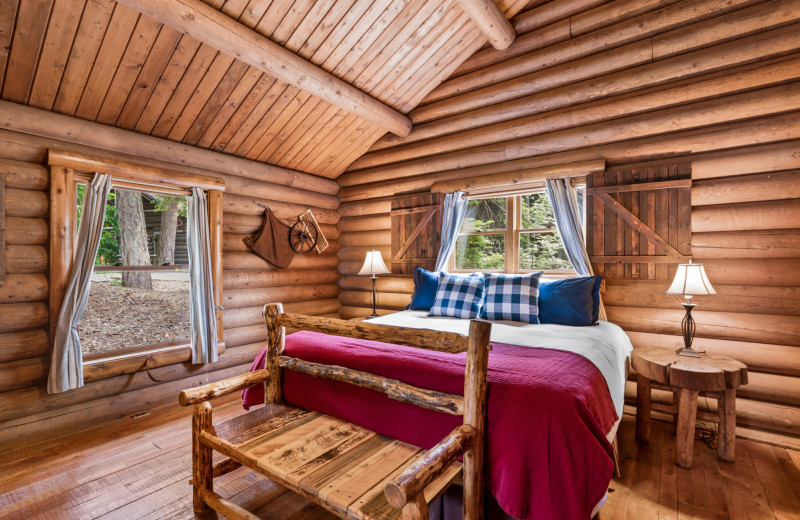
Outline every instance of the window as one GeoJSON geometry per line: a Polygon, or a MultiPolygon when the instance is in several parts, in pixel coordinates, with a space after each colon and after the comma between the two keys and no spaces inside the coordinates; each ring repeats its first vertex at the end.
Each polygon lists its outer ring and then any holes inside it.
{"type": "MultiPolygon", "coordinates": [[[[190,313],[190,300],[186,219],[187,201],[184,195],[115,188],[108,195],[103,229],[91,284],[86,310],[78,328],[84,356],[100,353],[157,344],[163,347],[183,345],[189,341],[190,313]]],[[[76,230],[80,221],[85,184],[78,184],[76,192],[76,230]]]]}
{"type": "MultiPolygon", "coordinates": [[[[468,202],[467,211],[458,236],[452,262],[454,271],[472,271],[517,273],[542,270],[546,272],[567,274],[574,272],[567,258],[557,231],[551,206],[545,192],[541,190],[533,193],[506,197],[471,198],[468,202]]],[[[580,213],[583,219],[583,188],[578,190],[578,201],[580,213]]]]}
{"type": "MultiPolygon", "coordinates": [[[[108,197],[99,251],[96,257],[86,310],[78,324],[83,360],[83,375],[86,382],[192,360],[192,346],[189,323],[190,318],[187,237],[187,198],[195,188],[203,190],[207,201],[210,266],[217,331],[217,354],[225,351],[222,339],[222,272],[221,253],[222,231],[222,194],[226,185],[222,179],[115,160],[90,157],[76,153],[50,150],[48,158],[51,169],[50,316],[59,316],[73,264],[84,193],[96,172],[111,174],[111,190],[108,197]],[[124,245],[128,228],[138,229],[136,243],[124,245]],[[128,249],[136,250],[136,255],[126,255],[128,249]],[[141,287],[125,287],[138,283],[141,287]]],[[[55,338],[56,320],[51,320],[50,337],[55,338]]]]}

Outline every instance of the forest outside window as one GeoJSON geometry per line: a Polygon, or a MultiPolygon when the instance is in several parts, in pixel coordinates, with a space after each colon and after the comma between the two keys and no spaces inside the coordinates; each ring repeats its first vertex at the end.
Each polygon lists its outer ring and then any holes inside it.
{"type": "MultiPolygon", "coordinates": [[[[93,273],[87,308],[78,328],[83,353],[90,361],[95,354],[158,344],[165,348],[184,345],[189,341],[190,311],[190,296],[186,223],[187,199],[183,194],[115,188],[108,194],[103,231],[93,273]]],[[[85,184],[78,184],[76,191],[76,230],[79,224],[85,184]]]]}
{"type": "MultiPolygon", "coordinates": [[[[555,222],[552,209],[546,194],[542,190],[526,194],[512,196],[471,198],[457,240],[452,262],[454,271],[471,271],[516,273],[542,270],[554,274],[575,274],[566,255],[555,222]]],[[[583,214],[583,188],[578,188],[579,214],[583,214]]]]}

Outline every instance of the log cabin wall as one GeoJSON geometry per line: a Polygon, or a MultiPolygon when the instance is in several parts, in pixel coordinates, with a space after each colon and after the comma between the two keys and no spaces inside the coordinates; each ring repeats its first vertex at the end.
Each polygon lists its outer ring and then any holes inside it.
{"type": "Polygon", "coordinates": [[[165,403],[176,403],[179,390],[246,372],[268,336],[260,311],[266,302],[281,301],[288,312],[336,316],[339,306],[338,295],[336,207],[335,184],[331,182],[327,193],[285,186],[280,193],[272,183],[118,154],[74,144],[0,130],[0,170],[5,174],[7,227],[5,267],[8,273],[6,283],[0,286],[0,444],[4,447],[81,429],[91,422],[128,416],[165,403]],[[48,260],[49,170],[46,166],[46,153],[50,148],[115,158],[171,169],[224,177],[228,185],[223,197],[223,234],[224,340],[227,348],[215,365],[202,365],[172,362],[150,370],[153,380],[145,370],[92,381],[82,388],[61,394],[48,395],[45,390],[50,358],[50,348],[46,329],[48,322],[48,260]],[[263,210],[255,205],[254,201],[267,205],[286,223],[310,206],[331,244],[324,254],[298,255],[286,270],[278,270],[248,251],[242,242],[242,237],[257,231],[261,227],[263,210]]]}
{"type": "MultiPolygon", "coordinates": [[[[385,136],[340,176],[341,314],[347,317],[368,315],[369,279],[355,276],[367,248],[380,247],[386,257],[391,249],[390,214],[391,195],[427,190],[435,182],[604,158],[609,169],[623,169],[655,161],[690,165],[693,178],[691,228],[694,259],[706,263],[710,279],[720,294],[698,300],[696,346],[743,360],[751,368],[751,383],[740,390],[737,413],[740,434],[797,445],[800,437],[800,259],[800,206],[797,170],[800,166],[800,1],[715,0],[649,1],[556,0],[518,15],[511,21],[520,36],[505,52],[485,48],[474,55],[409,114],[416,125],[408,137],[385,136]]],[[[670,280],[610,279],[606,289],[609,317],[627,330],[635,346],[678,347],[682,312],[679,298],[664,295],[670,280]]],[[[386,275],[378,278],[378,306],[385,312],[401,309],[410,299],[411,279],[386,275]]],[[[635,387],[628,387],[628,401],[634,397],[635,387]]],[[[668,264],[668,279],[675,266],[668,264]]]]}

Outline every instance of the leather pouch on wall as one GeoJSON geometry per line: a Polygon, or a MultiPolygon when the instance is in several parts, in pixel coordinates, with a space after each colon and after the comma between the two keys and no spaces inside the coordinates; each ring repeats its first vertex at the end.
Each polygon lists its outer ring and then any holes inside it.
{"type": "Polygon", "coordinates": [[[277,219],[268,207],[265,211],[264,223],[260,232],[254,237],[245,237],[242,242],[249,247],[253,252],[274,266],[282,269],[287,267],[291,262],[295,254],[289,242],[290,227],[284,224],[277,219]]]}

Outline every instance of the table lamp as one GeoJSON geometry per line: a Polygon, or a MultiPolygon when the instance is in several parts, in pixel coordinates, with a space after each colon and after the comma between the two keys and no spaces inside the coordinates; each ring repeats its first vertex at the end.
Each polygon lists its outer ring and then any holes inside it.
{"type": "Polygon", "coordinates": [[[695,264],[690,262],[689,264],[679,264],[673,281],[666,294],[683,295],[687,301],[682,304],[687,312],[682,321],[682,332],[684,340],[684,347],[676,351],[679,356],[700,357],[699,353],[691,348],[695,330],[695,322],[690,313],[696,304],[691,303],[692,296],[716,294],[707,277],[702,264],[695,264]]]}
{"type": "Polygon", "coordinates": [[[370,275],[372,282],[372,291],[373,313],[368,317],[377,317],[376,308],[376,286],[377,274],[387,274],[391,272],[386,266],[382,258],[381,252],[376,250],[367,251],[364,263],[358,275],[370,275]]]}

